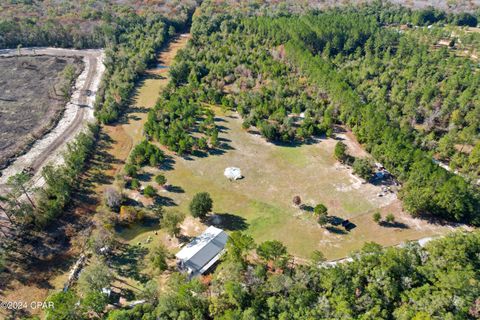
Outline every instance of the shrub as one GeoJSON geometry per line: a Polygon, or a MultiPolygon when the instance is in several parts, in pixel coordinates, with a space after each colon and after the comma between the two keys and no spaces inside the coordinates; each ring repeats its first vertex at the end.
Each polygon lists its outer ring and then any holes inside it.
{"type": "Polygon", "coordinates": [[[155,182],[160,185],[162,186],[166,184],[167,180],[165,176],[160,174],[155,177],[155,182]]]}
{"type": "Polygon", "coordinates": [[[322,215],[326,215],[328,214],[328,210],[326,206],[322,204],[319,204],[315,206],[314,211],[315,215],[319,216],[322,215]]]}
{"type": "Polygon", "coordinates": [[[129,225],[135,222],[137,222],[143,220],[145,213],[143,210],[135,208],[136,207],[130,206],[121,206],[118,218],[118,221],[120,224],[129,225]]]}
{"type": "Polygon", "coordinates": [[[141,184],[140,183],[138,179],[132,179],[130,182],[130,188],[136,190],[138,190],[139,189],[141,184]]]}
{"type": "Polygon", "coordinates": [[[353,173],[366,180],[370,179],[374,172],[373,165],[373,163],[371,159],[363,158],[356,158],[353,164],[353,173]]]}
{"type": "Polygon", "coordinates": [[[390,213],[390,214],[387,215],[385,219],[387,221],[385,222],[392,223],[395,221],[395,217],[394,215],[390,213]]]}
{"type": "Polygon", "coordinates": [[[149,186],[146,186],[143,192],[146,197],[152,198],[156,195],[156,191],[151,185],[147,185],[149,186]]]}
{"type": "Polygon", "coordinates": [[[373,217],[372,217],[374,221],[374,222],[379,223],[381,221],[382,217],[379,211],[376,211],[373,215],[373,217]]]}

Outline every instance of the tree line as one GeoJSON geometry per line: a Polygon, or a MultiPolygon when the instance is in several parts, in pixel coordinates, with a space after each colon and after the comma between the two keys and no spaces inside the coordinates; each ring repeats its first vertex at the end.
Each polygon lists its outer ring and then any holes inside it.
{"type": "MultiPolygon", "coordinates": [[[[215,271],[208,278],[208,284],[199,278],[188,279],[185,275],[173,272],[161,293],[155,280],[146,281],[134,297],[145,302],[129,309],[105,310],[108,298],[100,291],[113,281],[113,275],[105,263],[93,263],[84,270],[80,276],[77,290],[54,293],[47,300],[55,303],[55,308],[46,309],[46,319],[87,319],[95,312],[96,317],[109,320],[132,319],[336,319],[361,319],[365,318],[388,319],[476,319],[480,314],[480,307],[478,282],[480,261],[477,253],[480,246],[480,233],[457,232],[440,239],[430,241],[423,247],[414,242],[398,247],[384,248],[374,243],[368,243],[361,249],[351,254],[351,261],[328,264],[320,251],[313,251],[310,263],[297,265],[286,247],[278,240],[268,240],[257,245],[249,235],[237,231],[230,234],[226,247],[226,251],[215,271]]],[[[165,270],[165,260],[170,254],[163,248],[156,248],[148,258],[160,270],[165,270]]]]}
{"type": "MultiPolygon", "coordinates": [[[[243,127],[248,130],[257,130],[267,139],[274,142],[304,141],[315,135],[332,135],[334,126],[340,124],[349,126],[369,152],[403,183],[401,194],[405,208],[414,215],[423,215],[476,224],[480,224],[478,187],[463,177],[447,171],[433,162],[432,157],[444,157],[475,180],[478,176],[479,121],[477,100],[480,96],[479,77],[471,61],[442,50],[432,52],[429,46],[421,42],[415,29],[403,33],[389,25],[411,22],[419,12],[376,3],[362,8],[339,8],[302,15],[282,14],[274,16],[245,17],[243,12],[209,6],[192,23],[192,42],[179,54],[171,71],[173,84],[149,116],[145,132],[175,151],[190,149],[197,139],[193,135],[207,118],[200,116],[205,104],[215,104],[238,111],[244,121],[243,127]],[[472,149],[467,155],[458,145],[465,150],[472,149]]],[[[446,18],[440,23],[452,23],[446,18]]]]}
{"type": "MultiPolygon", "coordinates": [[[[403,119],[401,113],[407,111],[422,112],[415,102],[413,110],[404,102],[405,95],[415,95],[414,91],[406,91],[403,98],[396,109],[381,98],[394,95],[378,85],[371,93],[365,90],[373,83],[374,76],[365,76],[364,82],[355,80],[363,70],[354,67],[357,60],[370,59],[371,64],[365,64],[366,71],[382,70],[379,62],[383,61],[392,69],[400,63],[392,63],[396,54],[404,62],[409,59],[414,60],[416,56],[412,51],[404,51],[406,46],[415,51],[426,50],[422,45],[409,44],[397,33],[385,30],[364,12],[335,11],[300,18],[287,18],[271,19],[263,17],[255,19],[249,26],[272,38],[274,45],[286,41],[285,48],[288,61],[296,66],[314,82],[326,91],[330,100],[338,111],[336,120],[346,124],[351,127],[359,140],[375,158],[383,164],[404,183],[401,193],[405,208],[415,215],[431,215],[448,219],[476,224],[480,223],[478,188],[461,177],[449,172],[435,164],[419,142],[421,135],[403,119]],[[350,70],[340,65],[352,65],[350,70]],[[377,63],[378,69],[372,68],[372,64],[377,63]],[[382,60],[374,56],[381,55],[382,60]]],[[[449,87],[448,82],[457,83],[459,99],[466,95],[462,91],[478,94],[478,76],[466,68],[459,71],[467,74],[462,81],[459,75],[444,74],[442,86],[449,87]]],[[[473,116],[478,112],[478,107],[467,98],[464,109],[458,109],[461,113],[469,115],[463,124],[466,131],[471,132],[471,139],[478,146],[478,117],[473,116]]],[[[429,54],[424,51],[425,59],[434,60],[427,64],[430,72],[443,68],[445,56],[440,60],[441,54],[429,54]]],[[[429,97],[431,105],[439,101],[432,99],[435,94],[423,87],[420,92],[429,97]]],[[[415,73],[401,75],[411,82],[415,81],[415,73]]],[[[472,152],[471,164],[475,166],[477,152],[472,152]]],[[[458,65],[455,58],[450,58],[451,66],[458,65]]],[[[454,89],[447,92],[457,99],[454,89]]],[[[454,116],[454,109],[449,108],[450,116],[454,116]]],[[[400,77],[390,77],[390,82],[400,77]]],[[[379,81],[387,81],[383,77],[379,81]]]]}

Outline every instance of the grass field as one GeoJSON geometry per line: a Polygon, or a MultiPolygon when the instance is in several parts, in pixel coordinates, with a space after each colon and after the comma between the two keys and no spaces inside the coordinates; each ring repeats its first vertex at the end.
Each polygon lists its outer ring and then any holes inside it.
{"type": "MultiPolygon", "coordinates": [[[[363,183],[351,173],[350,169],[340,165],[333,157],[335,139],[321,139],[313,143],[296,146],[279,146],[266,142],[262,137],[247,132],[241,128],[241,120],[233,113],[225,114],[216,108],[216,121],[222,130],[220,136],[223,147],[209,155],[203,154],[182,158],[167,152],[172,158],[172,165],[163,172],[172,188],[159,193],[167,207],[173,207],[188,214],[188,203],[195,193],[205,191],[211,193],[214,203],[213,217],[208,222],[230,231],[241,230],[251,234],[257,242],[273,239],[281,240],[295,256],[306,258],[316,249],[323,251],[329,259],[345,257],[353,250],[360,248],[366,241],[375,241],[385,245],[394,245],[408,239],[416,239],[446,232],[448,228],[431,225],[424,221],[413,219],[402,212],[400,203],[394,194],[384,197],[378,197],[381,187],[363,183]],[[317,203],[323,203],[329,208],[329,215],[350,219],[357,227],[347,233],[342,227],[326,229],[319,226],[310,212],[317,203]],[[394,213],[399,224],[395,227],[382,227],[372,222],[372,213],[378,209],[384,214],[394,213]],[[231,182],[222,175],[227,166],[235,166],[241,168],[244,179],[231,182]],[[307,209],[300,209],[292,205],[292,197],[299,194],[307,209]]],[[[160,238],[153,235],[154,230],[137,227],[123,232],[124,239],[133,243],[142,243],[147,237],[160,238]]],[[[189,236],[198,235],[206,226],[191,217],[185,221],[183,232],[189,236]]],[[[148,168],[149,174],[159,174],[158,169],[148,168]]],[[[356,141],[347,141],[350,146],[356,141]]]]}

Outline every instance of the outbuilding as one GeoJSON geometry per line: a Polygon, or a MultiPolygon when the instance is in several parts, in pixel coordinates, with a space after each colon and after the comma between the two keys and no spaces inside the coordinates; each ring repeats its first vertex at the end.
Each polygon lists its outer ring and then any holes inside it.
{"type": "Polygon", "coordinates": [[[221,229],[211,226],[206,229],[206,231],[186,245],[182,250],[175,255],[177,259],[177,265],[180,271],[187,273],[191,277],[203,274],[217,262],[224,252],[226,244],[229,236],[221,229]]]}

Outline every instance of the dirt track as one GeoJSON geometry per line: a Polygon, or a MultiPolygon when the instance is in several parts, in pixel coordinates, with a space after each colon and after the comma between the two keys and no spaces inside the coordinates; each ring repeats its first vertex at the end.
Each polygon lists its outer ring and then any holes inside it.
{"type": "MultiPolygon", "coordinates": [[[[26,54],[31,55],[37,54],[59,56],[79,56],[83,57],[85,65],[85,69],[77,79],[75,85],[75,89],[70,101],[66,107],[64,115],[53,130],[35,142],[31,149],[26,153],[18,158],[9,166],[3,170],[0,179],[0,191],[2,190],[9,176],[21,171],[27,167],[32,167],[34,171],[33,185],[37,187],[43,185],[43,180],[40,175],[41,168],[48,163],[53,163],[57,164],[62,162],[61,154],[67,143],[71,141],[81,130],[85,128],[88,122],[94,120],[93,109],[93,105],[96,91],[98,88],[104,69],[103,62],[103,50],[80,50],[49,48],[25,48],[20,50],[22,55],[26,54]]],[[[13,56],[18,55],[18,50],[14,49],[7,49],[5,50],[0,50],[0,56],[13,56]]]]}

